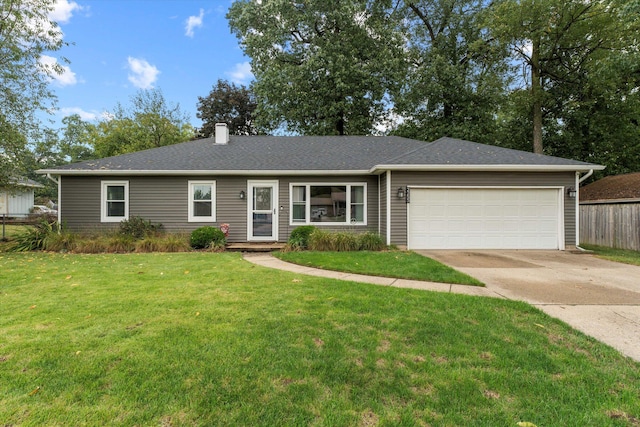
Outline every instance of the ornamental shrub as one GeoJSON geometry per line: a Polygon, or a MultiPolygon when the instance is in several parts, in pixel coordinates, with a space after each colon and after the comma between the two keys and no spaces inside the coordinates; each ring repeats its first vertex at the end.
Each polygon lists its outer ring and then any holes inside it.
{"type": "Polygon", "coordinates": [[[120,234],[138,239],[156,234],[162,228],[162,224],[153,224],[150,220],[146,220],[139,216],[131,216],[130,218],[120,222],[119,229],[120,234]]]}
{"type": "Polygon", "coordinates": [[[218,228],[210,226],[205,226],[194,230],[191,234],[190,241],[191,247],[198,249],[204,249],[208,248],[213,249],[222,249],[226,243],[226,239],[224,233],[218,228]]]}
{"type": "Polygon", "coordinates": [[[303,250],[308,248],[310,235],[318,228],[310,224],[304,226],[300,226],[296,228],[292,231],[288,240],[288,244],[292,250],[303,250]]]}
{"type": "Polygon", "coordinates": [[[320,230],[314,230],[309,237],[308,249],[315,251],[378,251],[386,249],[386,245],[382,237],[375,233],[368,232],[364,233],[340,232],[331,232],[320,230]]]}

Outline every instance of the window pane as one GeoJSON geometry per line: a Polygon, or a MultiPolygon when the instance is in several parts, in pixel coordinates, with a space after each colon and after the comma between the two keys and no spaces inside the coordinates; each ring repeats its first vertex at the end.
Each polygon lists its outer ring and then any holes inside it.
{"type": "Polygon", "coordinates": [[[311,222],[346,222],[346,186],[310,186],[311,222]]]}
{"type": "Polygon", "coordinates": [[[293,206],[293,210],[292,215],[293,221],[305,221],[306,207],[304,204],[294,204],[293,206]]]}
{"type": "Polygon", "coordinates": [[[264,236],[272,236],[272,214],[265,214],[253,213],[253,236],[257,237],[264,236]]]}
{"type": "Polygon", "coordinates": [[[254,210],[272,210],[271,197],[271,193],[272,187],[254,187],[254,210]]]}
{"type": "Polygon", "coordinates": [[[199,185],[193,185],[193,199],[196,200],[211,200],[211,185],[205,184],[201,184],[199,185]]]}
{"type": "Polygon", "coordinates": [[[210,202],[194,202],[193,209],[193,216],[200,217],[211,217],[212,215],[212,203],[210,202]]]}
{"type": "Polygon", "coordinates": [[[292,201],[295,202],[302,202],[306,201],[306,187],[302,186],[296,186],[292,187],[292,201]]]}
{"type": "Polygon", "coordinates": [[[351,189],[351,203],[364,203],[364,187],[362,186],[352,186],[351,189]]]}
{"type": "Polygon", "coordinates": [[[125,215],[125,203],[123,202],[107,202],[107,216],[114,217],[124,217],[125,215]]]}
{"type": "Polygon", "coordinates": [[[362,205],[351,205],[351,221],[354,222],[363,222],[364,220],[364,206],[362,205]]]}
{"type": "Polygon", "coordinates": [[[117,185],[119,186],[107,186],[107,200],[125,200],[125,187],[121,185],[117,185]]]}

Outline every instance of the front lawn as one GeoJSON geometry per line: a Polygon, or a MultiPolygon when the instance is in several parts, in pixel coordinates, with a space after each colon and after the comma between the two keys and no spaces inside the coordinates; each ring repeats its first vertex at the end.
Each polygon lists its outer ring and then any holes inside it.
{"type": "Polygon", "coordinates": [[[518,302],[355,283],[305,276],[255,266],[230,253],[89,255],[27,254],[0,254],[0,424],[22,426],[58,425],[187,426],[202,425],[264,426],[289,425],[374,426],[379,425],[514,426],[522,420],[540,426],[635,426],[640,418],[640,365],[526,304],[518,302]]]}
{"type": "Polygon", "coordinates": [[[600,246],[590,245],[580,245],[585,249],[593,251],[599,257],[609,260],[617,262],[640,266],[640,252],[631,250],[619,249],[612,248],[600,246]]]}
{"type": "Polygon", "coordinates": [[[478,280],[427,257],[408,251],[369,252],[365,251],[349,252],[329,252],[295,251],[274,253],[275,256],[285,261],[301,265],[330,270],[360,274],[404,279],[481,286],[485,285],[478,280]]]}

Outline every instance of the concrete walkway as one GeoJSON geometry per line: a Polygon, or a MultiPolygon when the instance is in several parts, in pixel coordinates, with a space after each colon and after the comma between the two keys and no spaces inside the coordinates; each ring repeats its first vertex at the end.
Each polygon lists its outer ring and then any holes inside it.
{"type": "Polygon", "coordinates": [[[447,292],[478,296],[484,296],[500,298],[504,297],[486,288],[473,286],[449,284],[372,276],[340,272],[307,267],[285,262],[273,256],[269,253],[243,253],[244,259],[254,264],[262,266],[306,275],[350,281],[403,288],[407,288],[443,292],[447,292]]]}
{"type": "Polygon", "coordinates": [[[423,254],[451,266],[484,282],[486,288],[469,286],[370,276],[332,271],[300,266],[282,261],[267,253],[244,253],[244,258],[248,261],[261,266],[307,275],[396,287],[518,300],[527,302],[583,332],[615,348],[623,354],[640,362],[640,268],[602,260],[590,255],[580,255],[556,251],[477,251],[473,252],[455,251],[424,251],[423,254]]]}

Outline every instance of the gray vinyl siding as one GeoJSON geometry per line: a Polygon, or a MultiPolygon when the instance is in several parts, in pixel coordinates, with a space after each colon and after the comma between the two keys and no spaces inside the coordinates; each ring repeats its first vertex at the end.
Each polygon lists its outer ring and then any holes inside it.
{"type": "MultiPolygon", "coordinates": [[[[569,187],[575,185],[575,172],[537,173],[531,172],[400,172],[391,172],[391,188],[418,186],[512,186],[516,187],[523,186],[558,186],[569,187]]],[[[396,197],[391,197],[391,243],[401,246],[407,246],[407,202],[396,197]]],[[[565,190],[564,195],[564,220],[565,246],[575,246],[576,229],[575,218],[576,218],[575,199],[570,199],[565,190]]]]}
{"type": "Polygon", "coordinates": [[[61,178],[61,198],[60,205],[62,220],[70,230],[82,232],[107,230],[117,228],[118,223],[100,223],[101,181],[129,181],[129,216],[139,216],[156,223],[161,223],[167,232],[187,232],[202,226],[226,223],[231,224],[229,241],[242,241],[246,239],[246,201],[240,200],[239,195],[241,190],[246,191],[246,179],[235,177],[226,177],[222,178],[213,176],[185,177],[155,177],[151,176],[139,177],[66,177],[61,178]],[[190,180],[216,180],[216,222],[188,222],[188,197],[190,180]]]}
{"type": "Polygon", "coordinates": [[[156,223],[161,223],[167,232],[188,232],[196,228],[207,225],[218,226],[223,223],[230,224],[228,242],[243,242],[247,240],[248,194],[245,200],[241,200],[239,196],[241,191],[247,192],[247,180],[279,180],[279,215],[278,220],[279,232],[278,241],[286,241],[290,233],[296,226],[290,225],[289,208],[289,183],[344,183],[367,182],[367,225],[321,226],[325,230],[371,231],[378,232],[378,181],[376,176],[318,177],[313,176],[281,177],[218,177],[212,175],[194,177],[180,176],[176,177],[158,176],[79,177],[67,176],[61,177],[61,197],[59,205],[63,222],[71,231],[82,232],[104,231],[117,228],[119,223],[101,223],[101,181],[129,181],[129,216],[139,216],[156,223]],[[216,222],[188,222],[188,184],[189,180],[214,180],[216,184],[216,222]]]}

